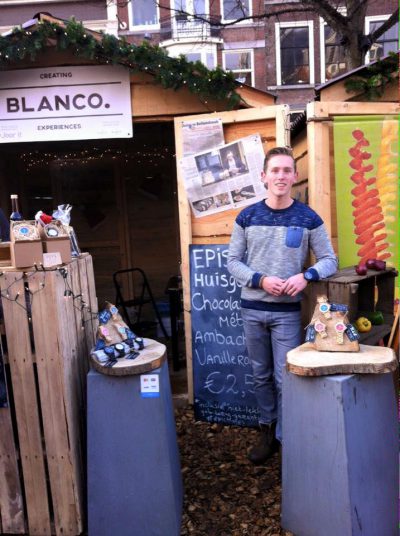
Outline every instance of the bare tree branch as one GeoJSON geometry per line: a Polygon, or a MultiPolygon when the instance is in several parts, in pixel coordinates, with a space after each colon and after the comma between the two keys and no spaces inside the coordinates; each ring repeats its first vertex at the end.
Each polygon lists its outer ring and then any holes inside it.
{"type": "Polygon", "coordinates": [[[331,3],[326,0],[303,0],[303,4],[311,7],[313,11],[317,13],[331,26],[337,28],[343,28],[346,26],[347,18],[334,7],[333,7],[331,3]]]}
{"type": "Polygon", "coordinates": [[[369,35],[371,43],[371,44],[377,41],[377,39],[383,35],[384,33],[398,22],[399,18],[399,8],[397,8],[395,12],[374,32],[369,35]]]}
{"type": "MultiPolygon", "coordinates": [[[[192,13],[186,10],[181,10],[165,5],[159,0],[149,0],[159,7],[163,22],[172,16],[177,15],[188,17],[188,21],[195,20],[215,28],[225,28],[232,27],[242,22],[247,21],[258,23],[272,19],[279,20],[281,16],[292,14],[299,14],[306,13],[318,15],[340,36],[340,43],[343,47],[347,65],[350,70],[362,64],[365,54],[375,41],[397,22],[399,14],[399,8],[374,32],[368,36],[364,36],[364,23],[368,0],[304,0],[300,3],[283,2],[264,5],[264,0],[260,0],[252,15],[246,15],[246,8],[243,8],[243,0],[237,0],[232,5],[235,12],[241,11],[243,15],[233,20],[221,20],[221,15],[216,15],[212,13],[219,13],[220,9],[212,10],[214,0],[210,0],[210,13],[192,13]],[[341,11],[340,7],[346,7],[346,12],[341,11]]],[[[116,0],[117,5],[126,5],[133,0],[116,0]]],[[[220,0],[219,6],[224,0],[220,0]]],[[[178,6],[178,2],[172,5],[178,6]]]]}
{"type": "Polygon", "coordinates": [[[347,17],[349,20],[353,19],[353,18],[358,11],[362,8],[366,8],[368,1],[369,0],[347,0],[346,5],[347,3],[347,17]]]}
{"type": "MultiPolygon", "coordinates": [[[[194,14],[184,10],[180,10],[162,5],[156,0],[155,4],[162,9],[173,13],[187,16],[215,27],[228,27],[233,26],[244,21],[257,21],[274,17],[277,17],[283,14],[305,12],[315,12],[315,8],[311,5],[308,7],[290,7],[277,10],[276,11],[266,12],[259,14],[254,14],[250,16],[244,16],[228,22],[222,22],[219,18],[215,18],[210,15],[204,14],[194,14]]],[[[310,4],[315,4],[315,0],[314,2],[309,1],[310,4]]]]}

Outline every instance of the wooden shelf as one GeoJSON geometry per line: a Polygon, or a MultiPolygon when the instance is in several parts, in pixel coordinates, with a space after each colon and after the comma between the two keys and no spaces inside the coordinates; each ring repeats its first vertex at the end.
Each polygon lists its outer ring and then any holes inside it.
{"type": "Polygon", "coordinates": [[[386,324],[381,324],[383,325],[373,326],[369,332],[364,333],[360,333],[360,338],[359,342],[362,344],[371,345],[376,345],[380,340],[391,332],[392,325],[386,324]]]}
{"type": "Polygon", "coordinates": [[[397,271],[393,268],[388,268],[383,271],[379,271],[368,269],[367,275],[358,275],[355,271],[355,267],[348,267],[339,270],[333,275],[324,280],[326,281],[345,284],[358,283],[373,278],[388,275],[393,277],[397,277],[397,271]]]}

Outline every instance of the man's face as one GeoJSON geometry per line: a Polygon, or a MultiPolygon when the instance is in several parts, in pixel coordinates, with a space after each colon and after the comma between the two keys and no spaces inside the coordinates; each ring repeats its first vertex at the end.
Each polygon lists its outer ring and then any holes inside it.
{"type": "Polygon", "coordinates": [[[289,155],[274,155],[268,162],[267,168],[265,172],[262,172],[262,180],[270,195],[280,198],[290,197],[291,188],[297,179],[297,173],[294,169],[294,161],[289,155]]]}

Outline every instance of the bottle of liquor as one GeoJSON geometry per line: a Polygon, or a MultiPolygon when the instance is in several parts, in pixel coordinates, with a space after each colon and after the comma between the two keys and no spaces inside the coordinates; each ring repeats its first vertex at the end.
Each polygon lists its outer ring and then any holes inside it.
{"type": "Polygon", "coordinates": [[[13,221],[20,221],[24,218],[23,217],[19,210],[18,201],[18,195],[16,194],[11,194],[11,198],[12,212],[10,216],[10,220],[13,221]]]}

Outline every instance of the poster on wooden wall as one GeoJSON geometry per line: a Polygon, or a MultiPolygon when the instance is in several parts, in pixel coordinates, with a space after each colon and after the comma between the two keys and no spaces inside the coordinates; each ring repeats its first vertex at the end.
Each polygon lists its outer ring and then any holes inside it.
{"type": "MultiPolygon", "coordinates": [[[[340,268],[372,259],[386,260],[387,266],[399,269],[399,135],[399,118],[395,116],[352,116],[334,118],[334,145],[337,209],[339,261],[340,268]]],[[[397,299],[399,290],[399,278],[397,278],[397,299]]]]}
{"type": "Polygon", "coordinates": [[[242,138],[231,143],[180,159],[179,164],[182,172],[186,193],[195,217],[202,217],[234,208],[241,208],[262,199],[266,193],[261,180],[261,172],[263,168],[264,152],[260,135],[256,134],[242,138]]]}
{"type": "Polygon", "coordinates": [[[221,118],[214,118],[214,119],[190,121],[182,121],[182,134],[183,156],[186,157],[213,148],[218,147],[225,144],[222,122],[221,118]]]}

